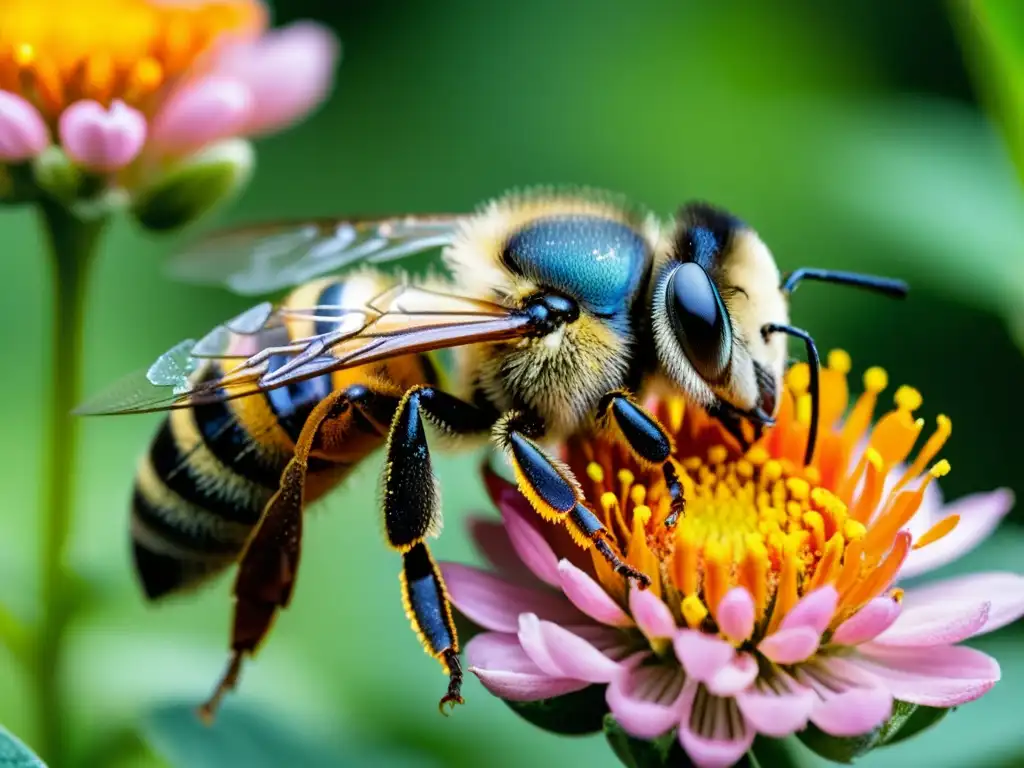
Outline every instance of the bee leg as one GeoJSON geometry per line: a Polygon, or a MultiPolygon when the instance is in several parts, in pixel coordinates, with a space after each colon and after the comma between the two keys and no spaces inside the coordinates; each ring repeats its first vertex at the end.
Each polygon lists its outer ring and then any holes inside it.
{"type": "Polygon", "coordinates": [[[604,396],[599,404],[599,421],[617,435],[638,462],[643,465],[661,468],[671,501],[670,511],[665,521],[666,528],[674,527],[685,510],[685,498],[682,486],[671,457],[673,448],[670,436],[656,418],[641,407],[625,391],[614,391],[604,396]]]}
{"type": "MultiPolygon", "coordinates": [[[[752,443],[743,430],[742,412],[720,401],[707,409],[707,414],[718,421],[721,425],[739,444],[741,451],[745,452],[751,447],[752,443]]],[[[763,431],[763,423],[755,421],[750,421],[754,428],[754,442],[759,439],[763,431]]]]}
{"type": "Polygon", "coordinates": [[[407,614],[425,650],[439,661],[449,677],[448,690],[439,703],[442,713],[445,706],[463,702],[461,691],[463,675],[458,656],[459,644],[445,585],[425,543],[426,537],[438,535],[441,527],[440,493],[432,468],[429,449],[423,424],[423,417],[447,434],[485,434],[494,420],[478,407],[433,387],[413,387],[405,393],[391,423],[383,482],[383,510],[386,534],[390,545],[403,555],[403,570],[401,576],[402,595],[407,614]]]}
{"type": "Polygon", "coordinates": [[[578,482],[569,468],[559,461],[547,455],[533,440],[544,433],[543,425],[537,418],[518,412],[510,412],[500,419],[494,427],[494,439],[511,457],[519,489],[543,519],[565,525],[578,545],[585,548],[593,547],[608,560],[616,572],[629,579],[635,580],[642,589],[650,585],[650,577],[626,563],[611,547],[607,529],[587,506],[578,482]]]}
{"type": "Polygon", "coordinates": [[[211,722],[224,695],[236,686],[245,656],[254,654],[269,631],[278,610],[288,606],[293,590],[301,552],[303,499],[309,455],[346,430],[355,410],[370,420],[380,420],[380,412],[395,408],[398,398],[374,393],[362,385],[330,393],[309,415],[297,442],[294,455],[282,473],[278,490],[266,505],[262,517],[241,558],[233,590],[235,601],[231,643],[232,655],[226,670],[212,695],[199,709],[199,715],[205,722],[211,722]]]}

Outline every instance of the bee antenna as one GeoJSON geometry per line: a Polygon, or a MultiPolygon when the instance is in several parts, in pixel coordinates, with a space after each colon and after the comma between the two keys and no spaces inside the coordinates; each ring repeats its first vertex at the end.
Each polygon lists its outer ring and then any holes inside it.
{"type": "Polygon", "coordinates": [[[903,298],[907,295],[909,288],[906,282],[896,279],[864,274],[823,269],[809,268],[799,268],[786,276],[780,289],[787,294],[792,293],[801,281],[807,279],[853,286],[872,290],[896,298],[903,298]]]}
{"type": "Polygon", "coordinates": [[[811,464],[815,452],[819,422],[820,398],[820,357],[815,342],[809,333],[801,329],[786,325],[770,323],[762,326],[761,333],[766,342],[773,333],[783,333],[802,340],[805,345],[810,372],[809,390],[811,397],[811,414],[807,445],[804,462],[805,466],[811,464]]]}

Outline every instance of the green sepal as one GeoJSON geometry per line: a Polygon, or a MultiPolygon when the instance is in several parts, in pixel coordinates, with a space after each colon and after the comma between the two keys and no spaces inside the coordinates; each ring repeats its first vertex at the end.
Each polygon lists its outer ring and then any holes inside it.
{"type": "Polygon", "coordinates": [[[884,725],[862,735],[853,737],[838,737],[827,734],[811,723],[802,731],[798,732],[797,736],[803,744],[820,756],[834,762],[849,764],[865,754],[879,744],[884,725]]]}
{"type": "Polygon", "coordinates": [[[505,701],[510,708],[530,723],[545,730],[563,735],[582,735],[594,733],[602,730],[604,717],[608,710],[605,695],[606,685],[592,685],[579,691],[552,698],[530,702],[505,701]]]}
{"type": "Polygon", "coordinates": [[[877,746],[886,746],[898,743],[918,734],[936,724],[941,720],[953,709],[939,708],[897,701],[894,708],[894,714],[883,727],[882,738],[877,746]]]}
{"type": "Polygon", "coordinates": [[[64,152],[60,147],[53,145],[44,150],[31,162],[32,176],[35,186],[57,201],[67,206],[74,202],[82,192],[85,181],[83,173],[64,152]]]}
{"type": "Polygon", "coordinates": [[[236,193],[250,178],[254,161],[254,154],[251,144],[241,139],[230,139],[211,146],[169,168],[152,183],[136,192],[132,208],[133,215],[144,227],[157,231],[173,230],[194,222],[220,205],[236,193]]]}
{"type": "Polygon", "coordinates": [[[45,764],[22,742],[7,730],[0,726],[0,766],[7,768],[46,768],[45,764]]]}
{"type": "Polygon", "coordinates": [[[690,768],[694,765],[680,745],[674,730],[656,739],[649,741],[636,738],[626,733],[610,713],[604,717],[603,728],[606,739],[621,763],[628,768],[690,768]]]}

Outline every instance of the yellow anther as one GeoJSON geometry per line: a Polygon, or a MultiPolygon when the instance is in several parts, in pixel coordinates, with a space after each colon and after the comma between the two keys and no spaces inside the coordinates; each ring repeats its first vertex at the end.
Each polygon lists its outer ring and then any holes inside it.
{"type": "Polygon", "coordinates": [[[804,393],[797,396],[796,404],[796,417],[798,422],[806,426],[810,424],[812,412],[813,400],[810,394],[804,393]]]}
{"type": "Polygon", "coordinates": [[[748,450],[746,454],[746,458],[753,466],[762,466],[770,457],[768,452],[762,445],[755,445],[748,450]]]}
{"type": "Polygon", "coordinates": [[[848,353],[840,349],[834,349],[829,352],[827,360],[827,367],[832,370],[844,375],[848,374],[852,367],[852,361],[848,353]]]}
{"type": "Polygon", "coordinates": [[[708,449],[708,463],[714,465],[719,465],[725,462],[728,457],[728,450],[725,446],[719,445],[715,445],[708,449]]]}
{"type": "Polygon", "coordinates": [[[586,468],[587,474],[590,480],[596,483],[602,483],[604,479],[604,469],[596,462],[589,462],[586,468]]]}
{"type": "Polygon", "coordinates": [[[687,457],[682,460],[681,463],[684,468],[689,471],[695,471],[703,467],[703,460],[699,457],[687,457]]]}
{"type": "Polygon", "coordinates": [[[651,519],[652,513],[651,509],[645,505],[639,505],[634,508],[633,513],[634,522],[639,521],[639,524],[646,527],[651,519]]]}
{"type": "Polygon", "coordinates": [[[708,615],[708,611],[698,596],[691,594],[684,598],[681,605],[683,616],[690,628],[698,628],[708,615]]]}
{"type": "Polygon", "coordinates": [[[671,397],[668,401],[669,426],[672,432],[678,433],[682,426],[685,409],[685,402],[682,398],[676,397],[671,397]]]}
{"type": "Polygon", "coordinates": [[[615,494],[611,492],[604,492],[599,499],[602,507],[605,512],[610,512],[614,510],[618,507],[618,500],[615,494]]]}
{"type": "Polygon", "coordinates": [[[821,481],[821,473],[817,466],[808,466],[804,468],[804,476],[807,481],[813,485],[815,485],[821,481]]]}
{"type": "Polygon", "coordinates": [[[803,501],[809,498],[810,490],[810,486],[806,480],[796,477],[791,477],[786,480],[786,486],[791,496],[798,501],[803,501]]]}
{"type": "Polygon", "coordinates": [[[898,604],[901,604],[903,601],[904,593],[904,589],[896,587],[892,589],[889,596],[898,604]]]}
{"type": "Polygon", "coordinates": [[[773,483],[782,476],[782,465],[776,460],[769,460],[763,465],[762,474],[762,479],[769,483],[773,483]]]}
{"type": "Polygon", "coordinates": [[[947,475],[951,471],[951,466],[948,460],[942,459],[934,464],[930,469],[929,473],[933,478],[938,479],[947,475]]]}
{"type": "Polygon", "coordinates": [[[912,387],[904,385],[898,388],[894,396],[894,400],[898,408],[912,413],[921,407],[923,399],[919,391],[912,387]]]}
{"type": "Polygon", "coordinates": [[[884,368],[878,367],[871,367],[865,372],[863,382],[866,390],[876,394],[884,390],[888,385],[888,375],[884,368]]]}
{"type": "Polygon", "coordinates": [[[865,456],[870,465],[878,471],[882,471],[884,464],[884,460],[880,452],[873,447],[869,447],[866,452],[865,456]]]}
{"type": "Polygon", "coordinates": [[[25,42],[15,47],[13,58],[16,64],[21,67],[26,67],[31,65],[34,61],[36,57],[34,46],[25,42]]]}
{"type": "Polygon", "coordinates": [[[754,466],[748,459],[741,459],[736,462],[735,469],[737,477],[745,481],[753,477],[754,471],[754,466]]]}
{"type": "Polygon", "coordinates": [[[847,519],[843,526],[843,534],[847,541],[852,541],[862,539],[866,533],[866,527],[861,523],[852,519],[847,519]]]}
{"type": "Polygon", "coordinates": [[[634,474],[629,469],[620,469],[617,475],[620,484],[627,488],[631,486],[635,478],[634,474]]]}
{"type": "Polygon", "coordinates": [[[790,368],[785,377],[785,381],[788,388],[797,395],[807,392],[810,382],[810,371],[809,366],[805,363],[798,363],[790,368]]]}

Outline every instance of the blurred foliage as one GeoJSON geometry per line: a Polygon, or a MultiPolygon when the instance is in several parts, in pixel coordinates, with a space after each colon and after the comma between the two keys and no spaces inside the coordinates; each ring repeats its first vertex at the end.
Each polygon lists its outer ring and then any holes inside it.
{"type": "MultiPolygon", "coordinates": [[[[279,22],[310,15],[333,24],[346,45],[335,97],[312,121],[259,145],[254,183],[219,223],[343,212],[464,210],[510,187],[551,181],[612,187],[667,214],[686,199],[702,196],[734,210],[762,232],[785,270],[806,264],[882,272],[910,280],[913,294],[904,304],[831,286],[806,286],[795,298],[794,321],[811,329],[824,349],[842,345],[860,370],[877,363],[925,393],[925,418],[947,412],[956,427],[946,454],[956,469],[943,486],[948,498],[1005,484],[1024,494],[1018,445],[1024,414],[1016,405],[1024,378],[1024,362],[1006,329],[1024,307],[1024,202],[1007,147],[977,104],[992,109],[1019,160],[1020,100],[1008,108],[1005,93],[1022,94],[1020,3],[970,3],[979,15],[929,2],[779,0],[773,3],[582,0],[515,2],[380,3],[303,0],[278,4],[279,22]]],[[[76,703],[70,726],[79,766],[195,765],[192,749],[244,749],[273,742],[338,755],[335,765],[357,765],[364,745],[386,744],[395,756],[372,758],[373,765],[401,765],[405,754],[448,766],[556,764],[568,760],[599,766],[616,764],[602,736],[563,738],[535,729],[469,679],[465,706],[443,720],[434,705],[445,684],[438,665],[419,652],[398,600],[398,559],[380,541],[374,458],[312,514],[296,598],[232,699],[252,715],[226,710],[218,730],[201,731],[168,702],[200,702],[226,660],[229,581],[155,607],[144,605],[129,568],[126,505],[133,467],[158,422],[152,417],[92,420],[86,425],[73,556],[91,606],[74,623],[64,684],[76,703]],[[139,728],[152,749],[124,746],[139,728]]],[[[23,618],[33,616],[39,402],[49,374],[42,366],[48,277],[36,223],[28,211],[4,211],[0,217],[5,252],[0,320],[7,328],[0,457],[6,481],[0,540],[0,600],[23,618]]],[[[160,262],[178,240],[150,240],[123,221],[114,227],[92,288],[86,387],[91,392],[186,337],[195,336],[246,307],[238,296],[167,282],[160,262]]],[[[862,765],[994,766],[1024,763],[1018,701],[1024,681],[1024,636],[1013,626],[976,643],[1002,661],[1004,681],[980,702],[961,708],[924,735],[863,757],[862,765]]],[[[441,559],[473,560],[463,523],[467,511],[489,508],[469,457],[438,459],[449,525],[435,549],[441,559]]],[[[0,650],[0,721],[30,744],[37,730],[24,703],[31,694],[17,664],[0,650]]],[[[953,569],[1021,568],[1019,514],[996,538],[953,569]]],[[[797,744],[793,753],[803,766],[821,762],[797,744]]]]}

